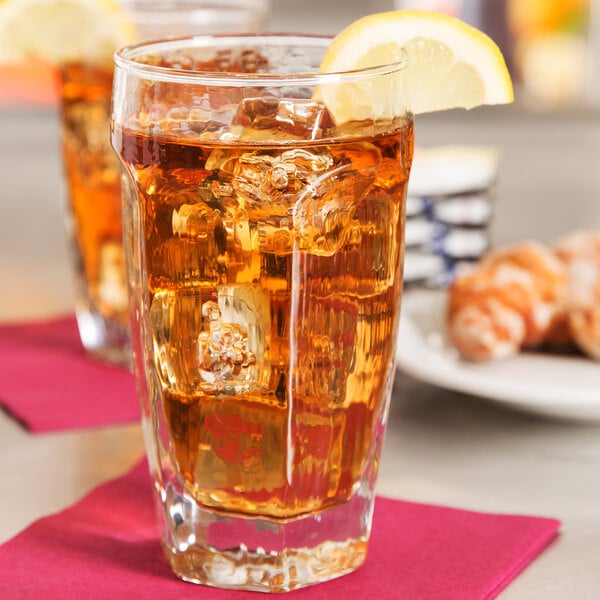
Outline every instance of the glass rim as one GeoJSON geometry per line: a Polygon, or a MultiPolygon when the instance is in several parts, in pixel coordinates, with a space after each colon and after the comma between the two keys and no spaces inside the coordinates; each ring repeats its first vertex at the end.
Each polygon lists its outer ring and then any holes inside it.
{"type": "Polygon", "coordinates": [[[391,75],[401,72],[407,64],[406,55],[399,60],[384,64],[343,71],[322,72],[318,71],[299,71],[295,73],[240,73],[217,71],[203,71],[153,65],[136,61],[134,57],[174,49],[197,48],[215,46],[224,48],[237,46],[240,41],[257,44],[262,40],[268,41],[271,45],[287,43],[296,39],[298,46],[302,45],[326,48],[334,36],[330,35],[268,32],[269,33],[209,34],[174,36],[138,42],[121,47],[114,54],[115,66],[134,74],[158,81],[164,81],[185,84],[200,84],[225,85],[234,87],[259,86],[275,86],[290,83],[309,86],[324,85],[336,85],[391,75]]]}

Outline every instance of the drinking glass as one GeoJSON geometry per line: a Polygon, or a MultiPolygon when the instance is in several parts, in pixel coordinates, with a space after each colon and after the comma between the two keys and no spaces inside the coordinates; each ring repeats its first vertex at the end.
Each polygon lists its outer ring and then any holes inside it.
{"type": "Polygon", "coordinates": [[[116,54],[112,143],[124,166],[125,249],[130,287],[134,363],[149,464],[154,483],[162,546],[175,574],[184,580],[227,588],[282,592],[333,578],[355,570],[365,559],[371,526],[376,476],[394,373],[394,356],[402,286],[404,202],[413,149],[412,118],[395,94],[383,94],[378,118],[369,118],[373,90],[395,90],[402,62],[345,73],[318,73],[318,67],[329,37],[273,34],[254,36],[205,36],[150,42],[124,48],[116,54]],[[361,120],[343,120],[348,106],[361,120]]]}
{"type": "MultiPolygon", "coordinates": [[[[92,354],[101,359],[120,364],[129,364],[130,360],[126,289],[122,243],[122,229],[119,163],[110,145],[110,109],[113,65],[110,59],[106,65],[83,58],[70,61],[62,66],[60,74],[60,113],[62,149],[66,183],[67,209],[67,227],[71,244],[76,284],[76,316],[83,345],[92,354]]],[[[218,3],[194,0],[175,0],[164,4],[151,0],[121,0],[124,12],[139,39],[161,35],[238,31],[256,31],[264,27],[269,7],[268,0],[228,0],[218,3]]]]}

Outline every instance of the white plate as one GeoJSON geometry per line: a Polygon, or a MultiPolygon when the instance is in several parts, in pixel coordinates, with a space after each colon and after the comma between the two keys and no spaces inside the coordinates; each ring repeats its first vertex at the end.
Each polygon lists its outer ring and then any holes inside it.
{"type": "Polygon", "coordinates": [[[509,359],[479,363],[472,363],[462,360],[446,338],[444,324],[446,295],[442,292],[413,290],[406,293],[404,297],[397,352],[397,368],[415,378],[444,388],[467,393],[500,403],[512,408],[552,417],[600,421],[600,363],[580,356],[562,356],[530,352],[523,352],[509,359]]]}

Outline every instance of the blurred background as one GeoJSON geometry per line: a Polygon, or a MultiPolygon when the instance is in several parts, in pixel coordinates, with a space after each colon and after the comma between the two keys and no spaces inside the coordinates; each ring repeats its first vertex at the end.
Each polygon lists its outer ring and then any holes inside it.
{"type": "MultiPolygon", "coordinates": [[[[433,10],[456,16],[488,33],[500,45],[519,90],[518,100],[533,110],[545,110],[567,106],[595,106],[600,100],[600,0],[331,0],[327,2],[313,1],[273,0],[269,26],[270,30],[334,33],[364,14],[395,9],[412,9],[433,10]]],[[[23,100],[35,104],[46,104],[52,97],[52,73],[42,65],[29,65],[26,70],[17,67],[5,68],[0,71],[2,82],[0,101],[5,105],[23,100]]]]}
{"type": "MultiPolygon", "coordinates": [[[[493,219],[490,234],[493,245],[529,238],[550,242],[577,228],[600,227],[600,111],[600,0],[328,0],[273,0],[269,26],[270,30],[335,33],[362,15],[399,8],[416,8],[436,10],[452,14],[486,31],[499,44],[505,55],[515,83],[516,99],[514,105],[420,115],[416,121],[416,141],[420,147],[448,144],[486,145],[497,149],[499,158],[498,178],[494,190],[493,219]]],[[[7,286],[0,286],[0,319],[53,314],[71,310],[72,283],[65,246],[61,189],[61,169],[53,71],[41,64],[7,67],[0,70],[0,138],[3,142],[0,164],[0,220],[12,226],[3,228],[3,239],[0,245],[0,274],[5,282],[19,279],[19,286],[13,286],[10,314],[1,309],[7,286]],[[47,267],[24,284],[16,275],[41,262],[47,267]]]]}

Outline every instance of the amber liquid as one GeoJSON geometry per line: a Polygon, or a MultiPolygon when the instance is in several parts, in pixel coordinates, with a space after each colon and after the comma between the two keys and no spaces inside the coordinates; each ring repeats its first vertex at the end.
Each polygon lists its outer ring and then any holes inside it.
{"type": "Polygon", "coordinates": [[[77,266],[89,310],[99,314],[104,318],[125,326],[127,322],[127,296],[125,284],[122,238],[122,225],[120,171],[119,161],[110,144],[110,114],[112,83],[112,69],[83,65],[66,65],[61,71],[61,132],[63,155],[74,240],[78,262],[77,266]]]}
{"type": "Polygon", "coordinates": [[[150,290],[146,302],[154,364],[151,380],[158,382],[160,405],[169,433],[168,448],[188,490],[200,505],[220,510],[281,519],[317,511],[348,499],[357,488],[381,430],[387,388],[390,384],[402,281],[404,198],[412,151],[412,124],[401,123],[393,132],[365,138],[340,138],[334,141],[297,141],[279,144],[219,142],[148,137],[118,127],[112,139],[137,187],[136,210],[143,239],[142,286],[150,290]]]}

